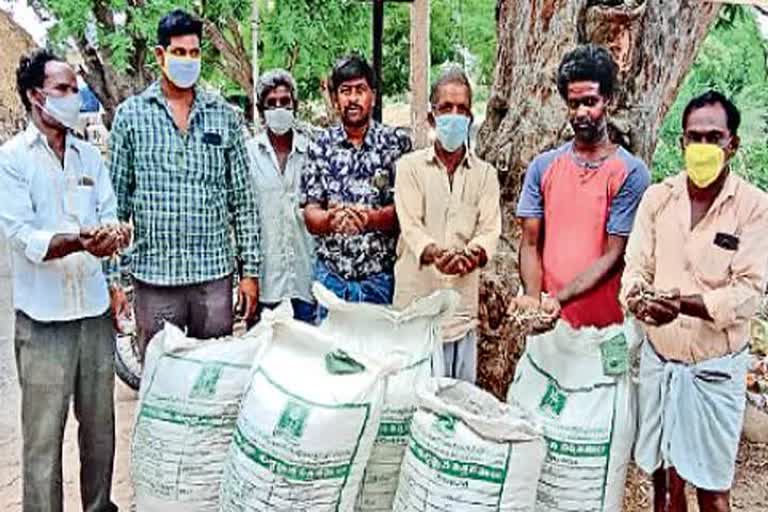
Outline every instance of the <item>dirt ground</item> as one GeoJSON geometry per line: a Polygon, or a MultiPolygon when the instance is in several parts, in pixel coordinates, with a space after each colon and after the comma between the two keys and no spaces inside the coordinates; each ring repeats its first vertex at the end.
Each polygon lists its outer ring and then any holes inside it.
{"type": "MultiPolygon", "coordinates": [[[[737,512],[762,512],[768,510],[768,445],[753,444],[746,442],[742,442],[738,456],[736,479],[732,495],[732,511],[737,512]]],[[[629,512],[651,511],[652,495],[649,483],[639,470],[633,467],[628,474],[624,511],[629,512]]],[[[695,494],[689,490],[688,497],[688,506],[689,512],[697,511],[695,494]]]]}
{"type": "MultiPolygon", "coordinates": [[[[120,383],[116,387],[117,450],[113,487],[113,500],[123,512],[133,510],[133,493],[129,475],[129,449],[130,435],[136,403],[133,392],[120,383]]],[[[17,427],[11,432],[0,430],[0,509],[4,512],[21,512],[21,468],[19,458],[21,445],[17,427]]],[[[77,443],[77,423],[71,413],[66,430],[63,449],[64,471],[63,479],[64,485],[64,507],[66,512],[74,512],[81,509],[79,487],[79,465],[77,443]]],[[[18,420],[17,393],[10,410],[14,411],[12,418],[17,424],[18,420]]],[[[7,407],[8,397],[2,396],[2,401],[7,407]]],[[[2,351],[6,351],[7,346],[1,346],[2,351]]]]}

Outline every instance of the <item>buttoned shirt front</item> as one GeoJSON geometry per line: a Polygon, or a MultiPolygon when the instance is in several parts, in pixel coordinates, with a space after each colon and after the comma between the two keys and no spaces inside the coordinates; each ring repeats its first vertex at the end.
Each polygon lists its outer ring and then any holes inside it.
{"type": "Polygon", "coordinates": [[[742,349],[749,340],[749,321],[758,309],[765,287],[768,270],[768,196],[736,175],[729,175],[721,191],[701,221],[691,230],[691,203],[687,189],[687,176],[683,173],[649,188],[639,207],[633,231],[629,239],[626,254],[626,268],[622,280],[622,300],[626,304],[627,295],[637,283],[644,283],[660,290],[679,289],[682,295],[701,295],[712,321],[682,315],[671,323],[661,327],[647,327],[648,337],[658,353],[667,359],[689,363],[695,363],[724,356],[742,349]]]}
{"type": "Polygon", "coordinates": [[[397,262],[395,266],[395,280],[394,307],[402,309],[415,299],[427,296],[439,289],[451,289],[460,293],[460,302],[453,316],[443,323],[442,332],[444,341],[455,341],[462,338],[477,325],[479,301],[479,268],[463,276],[442,275],[434,266],[422,266],[421,257],[427,246],[434,244],[440,248],[462,250],[474,246],[483,248],[489,261],[494,255],[501,231],[500,187],[496,171],[491,165],[470,153],[456,169],[451,182],[445,167],[436,156],[433,147],[404,156],[398,163],[395,190],[395,204],[402,232],[397,247],[397,262]]]}
{"type": "Polygon", "coordinates": [[[109,305],[106,281],[101,260],[84,251],[71,254],[62,258],[44,261],[51,241],[55,234],[76,234],[85,228],[116,222],[116,201],[107,171],[97,148],[71,135],[66,135],[63,165],[34,124],[30,123],[27,129],[0,147],[0,189],[4,192],[0,204],[0,223],[6,234],[11,251],[14,307],[40,322],[65,321],[97,316],[105,312],[109,305]]]}
{"type": "Polygon", "coordinates": [[[232,108],[216,95],[197,86],[186,132],[180,131],[175,124],[158,82],[141,94],[128,99],[118,108],[110,136],[110,170],[118,202],[118,218],[123,221],[133,220],[135,228],[134,243],[130,255],[130,272],[136,279],[156,285],[175,286],[202,283],[223,277],[233,272],[235,255],[242,261],[245,275],[259,276],[259,247],[258,214],[241,123],[232,108]]]}
{"type": "Polygon", "coordinates": [[[265,130],[247,143],[254,183],[257,191],[260,223],[261,262],[260,279],[260,300],[268,304],[296,298],[312,302],[311,286],[314,255],[314,242],[306,227],[300,206],[301,192],[301,177],[307,164],[308,137],[294,129],[293,147],[287,159],[284,170],[280,170],[276,154],[265,130]]]}
{"type": "MultiPolygon", "coordinates": [[[[411,150],[411,140],[404,131],[384,126],[372,121],[361,146],[356,148],[349,141],[342,125],[337,125],[321,133],[309,147],[309,166],[302,177],[303,204],[354,206],[376,209],[392,206],[394,199],[395,165],[400,157],[411,150]]],[[[382,273],[392,274],[395,257],[396,233],[387,233],[380,231],[368,231],[352,236],[336,233],[317,237],[317,258],[334,273],[346,280],[361,280],[372,275],[382,273]]]]}

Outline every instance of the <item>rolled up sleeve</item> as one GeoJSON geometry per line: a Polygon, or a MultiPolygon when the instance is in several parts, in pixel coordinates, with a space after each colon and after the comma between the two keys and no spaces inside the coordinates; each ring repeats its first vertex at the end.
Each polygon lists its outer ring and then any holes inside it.
{"type": "Polygon", "coordinates": [[[703,301],[717,329],[726,329],[737,323],[747,321],[757,312],[765,289],[768,270],[768,208],[763,204],[749,219],[739,237],[739,246],[731,264],[731,275],[728,285],[702,294],[703,301]]]}

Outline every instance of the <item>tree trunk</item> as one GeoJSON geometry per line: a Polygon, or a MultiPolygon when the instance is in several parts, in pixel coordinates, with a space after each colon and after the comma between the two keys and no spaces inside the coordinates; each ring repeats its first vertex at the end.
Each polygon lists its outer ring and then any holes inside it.
{"type": "Polygon", "coordinates": [[[97,49],[83,39],[77,42],[77,47],[84,63],[80,70],[82,77],[99,100],[103,108],[104,112],[102,121],[106,127],[110,129],[116,107],[125,99],[144,90],[153,79],[152,73],[144,66],[146,45],[140,47],[141,41],[134,41],[136,49],[132,59],[134,69],[122,74],[117,72],[109,63],[109,49],[97,49]]]}
{"type": "Polygon", "coordinates": [[[497,60],[486,120],[479,132],[478,153],[497,167],[502,187],[503,232],[499,255],[485,274],[481,291],[481,337],[479,374],[482,385],[501,398],[505,395],[516,362],[524,346],[524,340],[506,320],[506,306],[519,287],[517,268],[517,227],[514,212],[524,171],[528,163],[540,152],[558,146],[571,135],[564,104],[557,91],[555,78],[557,67],[563,54],[580,43],[593,42],[605,45],[612,53],[620,69],[620,89],[611,108],[609,127],[612,138],[650,164],[655,147],[657,132],[680,87],[701,43],[719,10],[718,5],[694,0],[497,0],[497,60]]]}
{"type": "Polygon", "coordinates": [[[244,38],[242,36],[238,22],[234,19],[229,19],[221,25],[227,28],[222,28],[218,25],[208,20],[203,20],[205,36],[221,55],[217,64],[226,75],[240,86],[247,96],[247,106],[244,113],[247,120],[255,121],[254,66],[256,61],[249,58],[244,38]]]}

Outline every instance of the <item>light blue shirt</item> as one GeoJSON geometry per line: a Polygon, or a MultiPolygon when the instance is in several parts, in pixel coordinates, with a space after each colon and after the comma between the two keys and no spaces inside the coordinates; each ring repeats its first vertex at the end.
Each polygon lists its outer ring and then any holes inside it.
{"type": "Polygon", "coordinates": [[[101,315],[107,310],[109,303],[106,280],[101,260],[84,251],[71,254],[63,258],[44,261],[54,234],[79,233],[81,229],[116,222],[116,200],[107,171],[99,151],[93,146],[69,134],[66,138],[63,165],[34,124],[30,122],[28,128],[0,147],[0,226],[5,232],[11,252],[14,307],[37,321],[45,322],[73,320],[101,315]]]}
{"type": "Polygon", "coordinates": [[[265,129],[247,143],[253,177],[257,193],[260,224],[261,265],[260,272],[260,300],[264,303],[276,303],[295,298],[314,302],[311,292],[312,270],[315,253],[314,242],[305,225],[303,211],[300,207],[301,193],[301,176],[307,164],[307,149],[309,141],[305,135],[294,129],[293,149],[288,158],[284,172],[280,170],[276,156],[265,129]]]}

